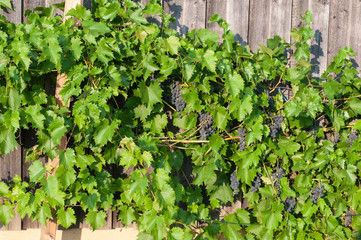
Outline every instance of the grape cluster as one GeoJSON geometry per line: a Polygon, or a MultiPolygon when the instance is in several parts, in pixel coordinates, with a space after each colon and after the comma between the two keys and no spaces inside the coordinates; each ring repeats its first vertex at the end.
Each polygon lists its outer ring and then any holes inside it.
{"type": "Polygon", "coordinates": [[[274,187],[278,189],[280,189],[280,187],[279,182],[281,178],[285,176],[284,170],[282,168],[276,167],[274,168],[275,172],[271,174],[272,180],[274,183],[274,187]]]}
{"type": "Polygon", "coordinates": [[[285,121],[284,120],[283,116],[274,116],[273,119],[273,123],[269,126],[270,130],[270,135],[272,138],[276,138],[277,133],[281,130],[281,123],[285,121]]]}
{"type": "Polygon", "coordinates": [[[351,225],[352,221],[352,214],[348,209],[345,214],[346,215],[345,218],[345,227],[349,227],[351,225]]]}
{"type": "Polygon", "coordinates": [[[340,143],[340,134],[338,133],[326,133],[326,135],[327,139],[331,141],[334,145],[338,143],[339,141],[340,143]]]}
{"type": "Polygon", "coordinates": [[[245,147],[246,147],[246,143],[245,139],[246,129],[240,128],[238,130],[238,136],[240,137],[239,142],[239,149],[240,151],[244,151],[245,147]]]}
{"type": "Polygon", "coordinates": [[[179,82],[177,81],[173,81],[170,86],[171,92],[171,102],[174,106],[175,104],[176,110],[177,112],[182,111],[183,111],[186,106],[186,104],[185,100],[181,97],[182,93],[181,90],[181,86],[179,82]]]}
{"type": "Polygon", "coordinates": [[[285,210],[286,212],[293,213],[294,209],[296,205],[296,201],[295,197],[287,197],[285,201],[285,210]]]}
{"type": "Polygon", "coordinates": [[[257,192],[259,188],[259,186],[260,188],[262,184],[261,179],[261,174],[257,173],[257,175],[252,182],[252,187],[250,191],[253,192],[257,192]]]}
{"type": "Polygon", "coordinates": [[[237,195],[239,192],[239,187],[240,183],[238,179],[237,180],[237,175],[236,171],[232,173],[230,177],[231,184],[230,185],[230,186],[233,191],[233,196],[237,195]]]}
{"type": "Polygon", "coordinates": [[[346,139],[346,142],[349,142],[350,144],[349,150],[353,145],[355,140],[356,141],[358,139],[358,135],[356,133],[352,132],[352,134],[351,132],[348,139],[346,139]]]}
{"type": "Polygon", "coordinates": [[[322,198],[324,189],[324,186],[322,185],[318,185],[313,189],[311,190],[311,194],[310,201],[315,205],[317,204],[318,200],[318,199],[322,198]]]}
{"type": "Polygon", "coordinates": [[[209,113],[203,114],[205,113],[200,113],[200,121],[201,127],[200,132],[201,136],[201,140],[203,140],[208,139],[206,138],[210,136],[217,131],[215,129],[213,126],[213,115],[212,117],[209,113]]]}

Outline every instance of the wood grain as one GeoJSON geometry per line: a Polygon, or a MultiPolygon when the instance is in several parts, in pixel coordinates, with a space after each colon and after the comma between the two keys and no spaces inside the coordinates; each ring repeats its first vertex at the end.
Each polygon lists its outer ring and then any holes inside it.
{"type": "MultiPolygon", "coordinates": [[[[21,176],[21,148],[19,145],[17,148],[12,151],[12,152],[1,157],[0,158],[0,181],[2,181],[8,184],[12,182],[13,176],[14,178],[16,174],[17,175],[21,176]]],[[[16,212],[15,216],[10,223],[6,226],[1,226],[0,230],[21,230],[21,220],[20,215],[16,212]]]]}
{"type": "Polygon", "coordinates": [[[169,14],[176,19],[175,23],[170,25],[171,28],[175,29],[182,35],[186,34],[189,30],[196,29],[205,28],[206,24],[205,25],[206,19],[206,0],[164,0],[164,10],[166,14],[169,14]]]}
{"type": "Polygon", "coordinates": [[[315,1],[311,0],[294,0],[292,10],[292,28],[298,28],[303,24],[300,16],[305,14],[306,10],[310,10],[313,16],[313,21],[310,27],[314,30],[315,38],[309,41],[310,47],[311,57],[310,64],[316,64],[312,68],[311,76],[318,79],[327,68],[327,61],[328,39],[329,20],[329,16],[330,0],[319,0],[315,1]]]}

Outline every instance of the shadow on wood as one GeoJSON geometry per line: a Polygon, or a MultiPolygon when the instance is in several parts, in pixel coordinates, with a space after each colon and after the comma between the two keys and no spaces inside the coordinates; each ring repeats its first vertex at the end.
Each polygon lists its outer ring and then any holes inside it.
{"type": "Polygon", "coordinates": [[[82,233],[82,229],[76,228],[78,229],[73,229],[63,230],[62,235],[62,236],[61,240],[81,240],[82,233]]]}

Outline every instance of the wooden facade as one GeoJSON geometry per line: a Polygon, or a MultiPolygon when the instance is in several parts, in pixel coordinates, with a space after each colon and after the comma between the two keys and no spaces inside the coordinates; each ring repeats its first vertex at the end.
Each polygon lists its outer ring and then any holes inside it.
{"type": "MultiPolygon", "coordinates": [[[[312,73],[314,77],[319,77],[340,49],[350,45],[355,52],[354,63],[358,70],[361,70],[361,30],[360,24],[361,20],[361,1],[357,0],[162,0],[164,11],[177,19],[171,27],[183,34],[192,29],[206,28],[221,34],[221,30],[216,23],[208,23],[208,19],[214,14],[218,13],[230,24],[230,28],[236,35],[235,39],[242,45],[248,44],[256,52],[259,44],[266,45],[266,39],[278,35],[290,42],[290,29],[301,25],[300,15],[304,14],[306,10],[310,10],[313,14],[314,21],[311,25],[315,32],[315,38],[310,42],[311,48],[311,63],[315,65],[312,73]]],[[[26,178],[28,174],[27,168],[31,165],[24,161],[26,149],[35,144],[34,133],[23,131],[24,143],[11,153],[0,158],[0,181],[9,181],[16,175],[26,178]]],[[[14,11],[1,11],[9,20],[15,23],[25,22],[24,14],[26,10],[41,6],[47,6],[51,3],[58,3],[64,0],[12,0],[14,11]]],[[[39,224],[27,218],[22,221],[18,214],[7,227],[0,228],[4,230],[18,230],[32,228],[38,228],[39,224]]],[[[117,228],[123,226],[116,219],[116,212],[109,211],[107,221],[103,229],[117,228]]],[[[77,227],[90,227],[83,222],[78,222],[77,227]]],[[[84,0],[84,5],[90,8],[90,0],[84,0]]],[[[147,0],[141,1],[145,4],[147,0]]]]}

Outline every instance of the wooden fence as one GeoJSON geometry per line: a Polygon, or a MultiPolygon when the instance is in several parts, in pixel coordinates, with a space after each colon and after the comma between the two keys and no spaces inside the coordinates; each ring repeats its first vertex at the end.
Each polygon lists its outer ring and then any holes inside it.
{"type": "MultiPolygon", "coordinates": [[[[162,4],[166,13],[177,19],[172,27],[183,34],[192,29],[206,28],[221,34],[220,28],[214,23],[208,23],[208,19],[214,14],[218,13],[230,24],[230,28],[236,35],[235,39],[243,45],[249,44],[253,52],[257,50],[259,44],[266,44],[266,39],[278,35],[290,42],[290,29],[301,25],[300,14],[304,14],[307,9],[313,13],[314,22],[311,24],[315,32],[315,38],[310,42],[311,48],[311,63],[316,64],[312,73],[314,77],[319,77],[333,59],[339,49],[348,46],[352,47],[356,54],[354,58],[354,65],[359,71],[361,67],[357,64],[361,62],[361,0],[355,0],[162,0],[162,4]]],[[[36,144],[35,133],[22,131],[22,145],[11,153],[0,158],[0,180],[8,182],[17,174],[24,178],[28,177],[27,169],[30,164],[24,162],[25,150],[36,144]]],[[[49,3],[58,3],[64,0],[12,0],[14,12],[3,12],[7,19],[15,23],[25,22],[24,14],[26,10],[41,6],[49,6],[49,3]]],[[[32,228],[38,228],[39,224],[27,218],[23,220],[17,215],[7,227],[2,227],[3,230],[18,230],[32,228]]],[[[103,229],[117,228],[123,226],[116,219],[116,213],[109,211],[107,221],[103,229]]],[[[89,226],[80,221],[77,226],[81,228],[89,226]]],[[[90,8],[90,0],[84,0],[84,5],[90,8]]],[[[141,1],[145,4],[148,0],[141,1]]]]}

